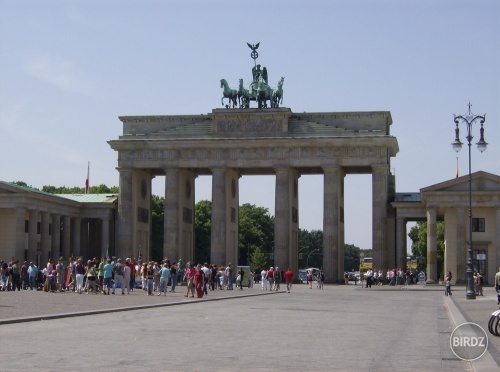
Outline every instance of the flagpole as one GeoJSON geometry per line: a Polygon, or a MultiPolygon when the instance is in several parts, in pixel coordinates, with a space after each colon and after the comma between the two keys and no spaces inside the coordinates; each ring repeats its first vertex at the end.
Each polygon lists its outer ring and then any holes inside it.
{"type": "Polygon", "coordinates": [[[90,161],[88,161],[88,165],[87,176],[85,184],[85,194],[89,194],[89,175],[90,161]]]}

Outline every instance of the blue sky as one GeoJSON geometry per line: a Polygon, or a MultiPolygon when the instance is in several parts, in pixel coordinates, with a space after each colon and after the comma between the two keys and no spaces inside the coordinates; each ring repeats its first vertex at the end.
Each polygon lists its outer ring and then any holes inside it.
{"type": "MultiPolygon", "coordinates": [[[[6,181],[22,180],[36,187],[47,185],[83,186],[90,160],[90,184],[118,185],[117,155],[106,142],[119,136],[122,128],[118,116],[143,115],[206,114],[220,107],[220,79],[224,78],[235,88],[240,77],[249,82],[253,64],[247,44],[260,42],[258,62],[268,68],[270,83],[275,86],[281,76],[285,76],[283,105],[296,112],[365,111],[391,111],[393,120],[391,134],[397,137],[401,151],[391,162],[398,192],[413,191],[455,177],[456,155],[449,146],[454,139],[453,114],[465,114],[469,100],[474,114],[486,114],[485,137],[490,147],[482,154],[473,148],[472,169],[500,174],[500,2],[493,0],[420,0],[254,1],[250,2],[220,1],[14,1],[0,0],[0,179],[6,181]]],[[[371,177],[351,175],[346,178],[346,242],[367,249],[371,248],[371,177]]],[[[300,224],[304,229],[322,229],[322,176],[302,176],[299,182],[300,224]]],[[[267,207],[274,214],[274,177],[241,177],[241,202],[267,207]]],[[[210,177],[198,177],[196,185],[196,199],[211,199],[210,177]]],[[[458,156],[460,175],[468,173],[467,153],[465,148],[458,156]]],[[[153,191],[162,196],[164,177],[153,180],[153,191]]],[[[480,128],[472,129],[477,143],[480,128]]]]}

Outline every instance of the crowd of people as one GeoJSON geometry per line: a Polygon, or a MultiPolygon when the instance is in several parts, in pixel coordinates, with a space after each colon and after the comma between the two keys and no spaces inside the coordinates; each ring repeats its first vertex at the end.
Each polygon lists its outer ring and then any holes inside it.
{"type": "Polygon", "coordinates": [[[276,291],[280,291],[280,283],[286,283],[286,288],[288,293],[290,293],[294,277],[293,272],[289,268],[285,271],[277,267],[270,267],[269,270],[263,269],[261,272],[261,284],[262,290],[276,291]]]}
{"type": "MultiPolygon", "coordinates": [[[[13,257],[10,262],[0,261],[1,273],[0,290],[4,291],[27,290],[36,290],[48,292],[74,292],[80,294],[99,294],[108,295],[120,292],[125,295],[138,288],[147,291],[148,296],[158,292],[156,296],[166,296],[167,292],[175,292],[180,281],[186,283],[187,290],[185,296],[201,298],[208,294],[208,290],[233,290],[235,285],[239,290],[243,290],[245,275],[251,275],[250,281],[253,285],[253,272],[246,274],[241,266],[236,273],[231,263],[224,267],[213,264],[196,265],[188,262],[184,268],[177,262],[172,262],[166,258],[160,262],[137,263],[131,258],[99,259],[95,257],[85,262],[82,257],[71,257],[66,263],[63,256],[56,261],[49,259],[48,263],[42,267],[38,267],[32,262],[20,264],[19,260],[13,257]]],[[[287,290],[290,291],[293,275],[289,269],[286,273],[276,268],[275,275],[272,269],[268,271],[264,270],[262,282],[266,289],[278,291],[280,282],[287,283],[287,290]]]]}
{"type": "Polygon", "coordinates": [[[416,284],[418,279],[418,272],[415,270],[407,269],[406,271],[400,268],[398,269],[394,268],[387,271],[385,277],[382,270],[376,270],[368,269],[365,274],[366,283],[365,284],[365,288],[371,288],[372,285],[382,285],[387,284],[391,286],[401,285],[405,287],[412,284],[416,284]]]}

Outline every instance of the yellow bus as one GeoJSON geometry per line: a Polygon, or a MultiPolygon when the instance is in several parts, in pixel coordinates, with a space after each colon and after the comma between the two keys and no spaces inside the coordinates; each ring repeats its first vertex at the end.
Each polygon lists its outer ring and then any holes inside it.
{"type": "Polygon", "coordinates": [[[365,258],[360,258],[360,263],[359,270],[360,280],[363,281],[367,278],[365,276],[368,269],[373,269],[373,258],[371,257],[363,257],[365,258]]]}

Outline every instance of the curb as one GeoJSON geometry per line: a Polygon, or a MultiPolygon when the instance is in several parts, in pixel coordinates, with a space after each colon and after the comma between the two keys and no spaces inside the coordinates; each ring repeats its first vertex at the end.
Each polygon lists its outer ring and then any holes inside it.
{"type": "Polygon", "coordinates": [[[0,320],[0,325],[40,321],[74,317],[86,316],[120,312],[156,308],[200,303],[214,301],[218,301],[243,298],[250,297],[270,295],[281,293],[286,293],[286,291],[280,291],[276,292],[269,292],[237,295],[229,297],[207,298],[204,297],[195,301],[182,301],[169,303],[145,305],[131,306],[108,309],[93,310],[81,312],[63,313],[57,314],[30,316],[32,317],[15,318],[11,318],[3,320],[0,320]]]}
{"type": "MultiPolygon", "coordinates": [[[[485,354],[479,359],[473,361],[467,362],[470,366],[473,371],[489,371],[498,370],[499,366],[491,355],[492,347],[490,344],[487,349],[485,354]]],[[[464,313],[463,315],[453,297],[444,297],[443,302],[448,314],[451,321],[455,328],[461,324],[468,322],[465,318],[464,313]]],[[[487,329],[485,330],[486,333],[489,337],[487,329]]]]}

